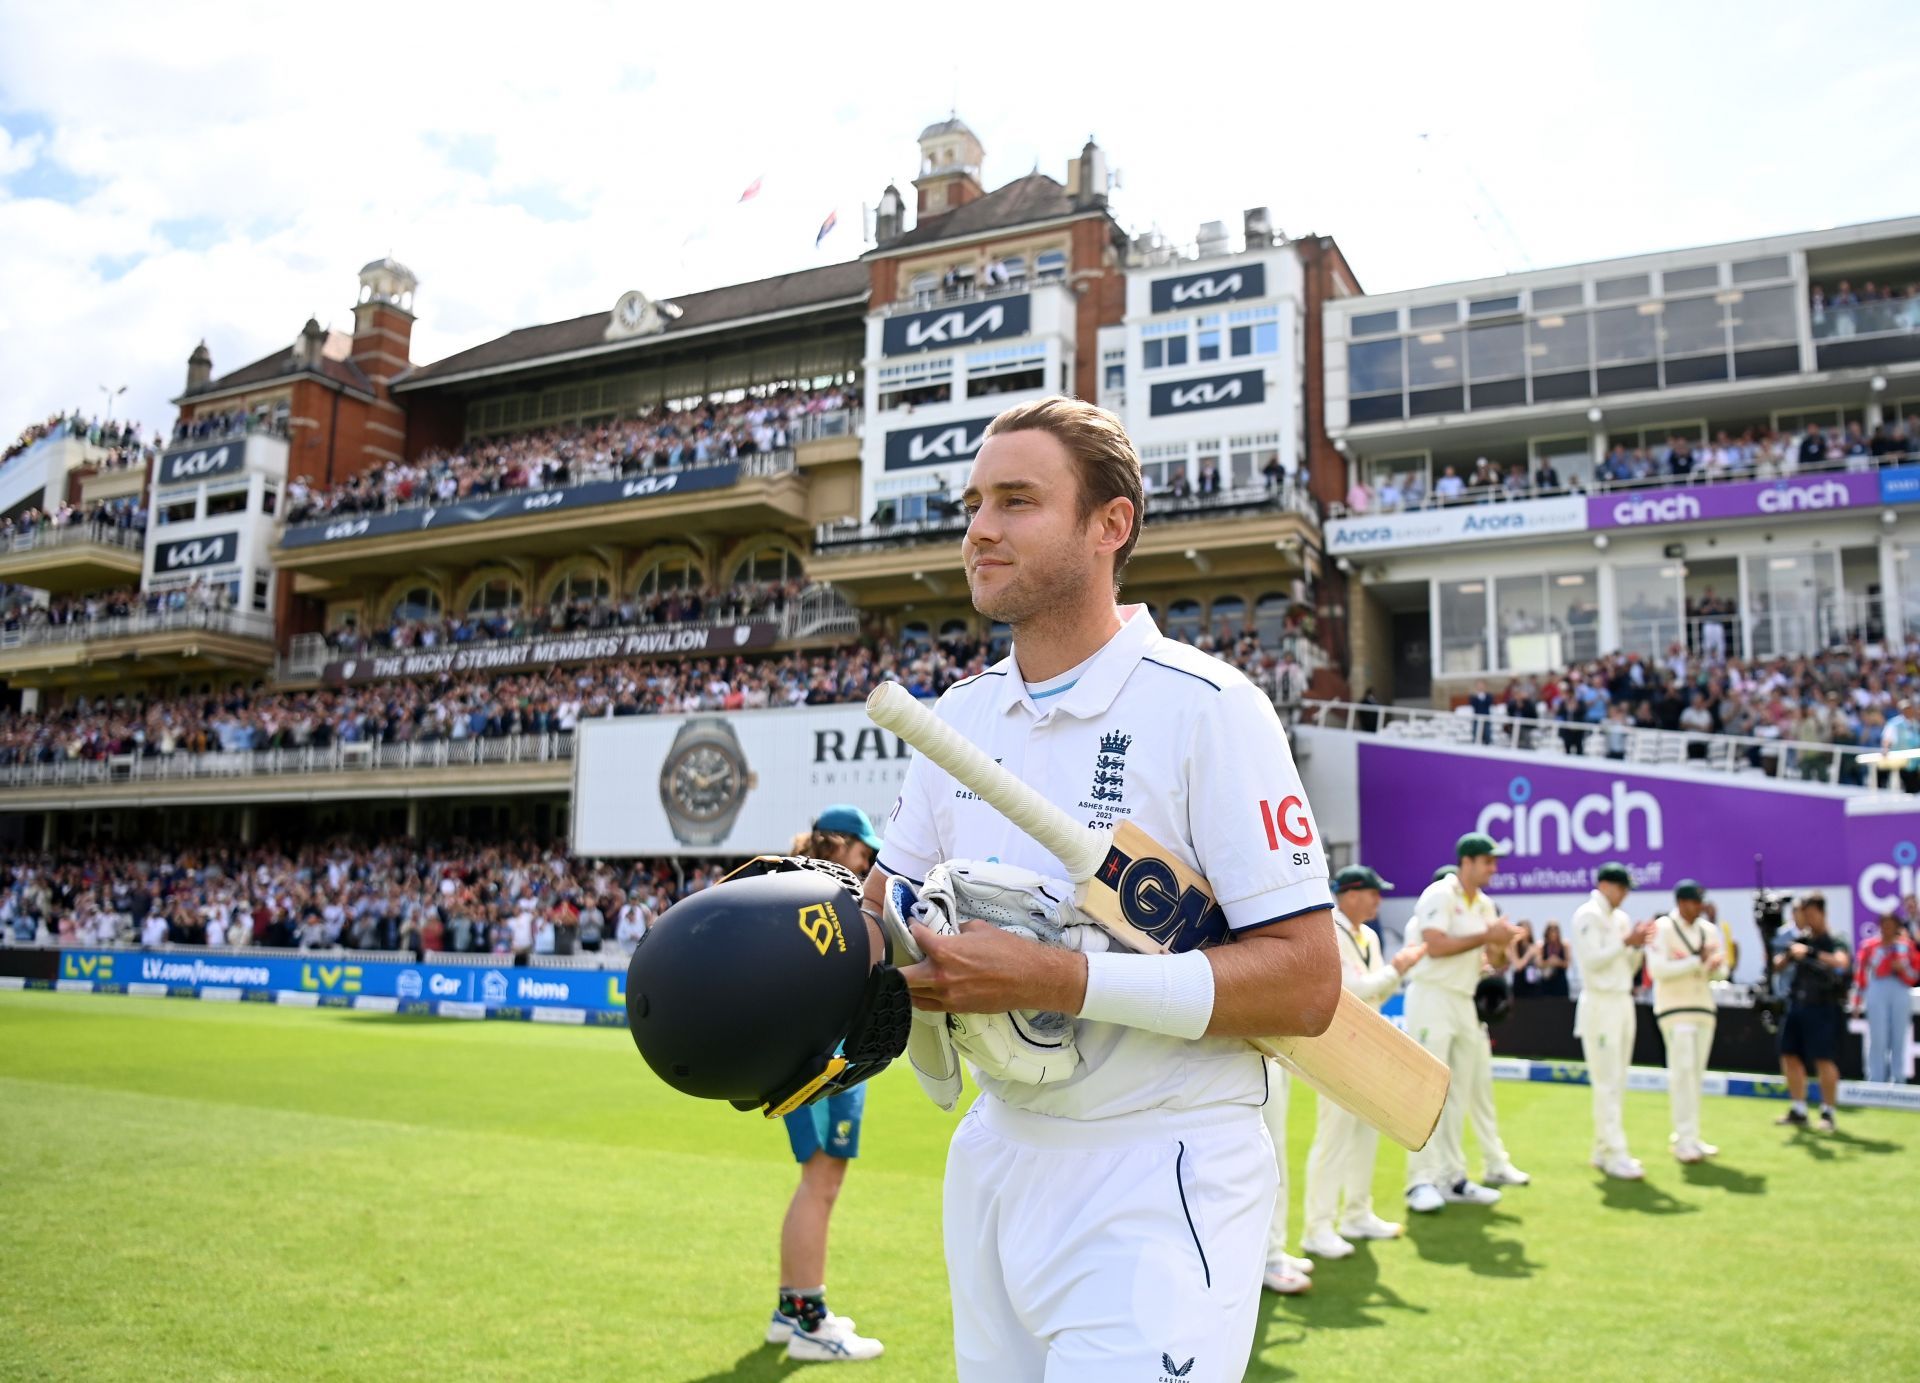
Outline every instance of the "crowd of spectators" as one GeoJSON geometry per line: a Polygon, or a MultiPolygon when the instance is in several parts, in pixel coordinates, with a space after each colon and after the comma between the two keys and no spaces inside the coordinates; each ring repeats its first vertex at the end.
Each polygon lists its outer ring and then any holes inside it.
{"type": "Polygon", "coordinates": [[[216,441],[258,433],[284,437],[289,434],[286,419],[244,409],[235,410],[203,414],[190,418],[182,417],[175,422],[172,435],[172,444],[199,441],[216,441]]]}
{"type": "Polygon", "coordinates": [[[657,408],[639,417],[596,426],[539,431],[489,441],[473,440],[454,450],[429,450],[413,461],[377,466],[327,490],[297,480],[288,486],[287,522],[301,523],[341,514],[377,513],[419,504],[447,505],[505,492],[559,488],[583,482],[662,473],[788,449],[796,422],[805,417],[847,408],[850,396],[838,386],[817,390],[786,389],[725,403],[707,402],[677,409],[657,408]]]}
{"type": "Polygon", "coordinates": [[[0,543],[57,530],[84,528],[95,538],[104,541],[109,533],[120,535],[129,545],[143,542],[148,519],[144,499],[129,496],[85,505],[63,504],[52,510],[30,507],[0,520],[0,543]]]}
{"type": "Polygon", "coordinates": [[[130,421],[115,422],[86,418],[77,410],[70,414],[57,414],[25,428],[0,457],[1,466],[46,437],[57,435],[75,436],[93,446],[106,450],[109,455],[94,464],[104,469],[117,469],[136,464],[144,464],[159,447],[160,440],[157,433],[150,445],[142,442],[140,425],[130,421]]]}
{"type": "MultiPolygon", "coordinates": [[[[1713,736],[1736,736],[1759,741],[1744,751],[1750,764],[1766,773],[1863,785],[1872,771],[1846,750],[1870,752],[1920,750],[1920,639],[1900,648],[1854,639],[1820,654],[1749,660],[1676,644],[1660,659],[1615,652],[1554,675],[1514,677],[1497,696],[1480,680],[1464,707],[1482,720],[1475,736],[1490,743],[1502,718],[1512,719],[1521,747],[1533,747],[1552,734],[1567,753],[1591,753],[1590,737],[1599,736],[1601,752],[1611,758],[1626,758],[1632,729],[1655,729],[1687,733],[1689,757],[1705,758],[1713,736]]],[[[1920,791],[1920,764],[1898,773],[1907,791],[1920,791]]]]}
{"type": "Polygon", "coordinates": [[[630,595],[619,600],[578,596],[531,610],[514,607],[498,611],[471,611],[464,615],[427,618],[394,618],[368,631],[350,623],[328,633],[328,645],[343,653],[420,649],[559,634],[604,632],[664,625],[778,619],[799,594],[803,582],[740,583],[729,589],[672,590],[645,595],[630,595]]]}
{"type": "Polygon", "coordinates": [[[1471,468],[1446,464],[1430,482],[1425,470],[1408,470],[1377,477],[1372,485],[1357,476],[1345,500],[1348,513],[1363,514],[1603,491],[1625,486],[1680,485],[1786,477],[1805,471],[1832,469],[1865,471],[1920,452],[1920,414],[1867,429],[1858,420],[1832,430],[1815,423],[1794,434],[1761,428],[1718,431],[1710,443],[1675,434],[1656,447],[1615,444],[1595,468],[1591,482],[1544,457],[1532,470],[1518,460],[1502,465],[1481,456],[1471,468]]]}
{"type": "Polygon", "coordinates": [[[1903,291],[1896,290],[1892,283],[1880,284],[1868,279],[1856,290],[1848,279],[1837,281],[1830,295],[1824,286],[1816,285],[1811,289],[1810,302],[1813,333],[1816,338],[1841,337],[1892,331],[1920,329],[1920,284],[1908,283],[1903,291]]]}
{"type": "Polygon", "coordinates": [[[476,952],[516,957],[599,953],[613,960],[630,951],[660,911],[721,877],[718,863],[608,862],[572,858],[561,843],[380,843],[344,838],[324,844],[214,845],[184,848],[126,845],[54,852],[21,850],[0,859],[0,941],[17,944],[265,946],[412,952],[476,952]]]}
{"type": "Polygon", "coordinates": [[[198,580],[163,591],[146,591],[133,587],[81,594],[53,594],[41,599],[44,593],[17,587],[0,591],[0,630],[10,633],[41,628],[90,625],[142,615],[153,616],[192,609],[223,610],[232,608],[232,586],[198,580]]]}

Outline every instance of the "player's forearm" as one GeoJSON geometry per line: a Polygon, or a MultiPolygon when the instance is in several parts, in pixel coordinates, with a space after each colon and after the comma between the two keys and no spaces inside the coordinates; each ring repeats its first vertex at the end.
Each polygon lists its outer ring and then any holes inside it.
{"type": "Polygon", "coordinates": [[[1399,986],[1402,976],[1390,965],[1377,965],[1359,976],[1348,976],[1347,985],[1359,998],[1370,1003],[1383,1000],[1392,994],[1399,986]]]}
{"type": "Polygon", "coordinates": [[[1426,929],[1422,934],[1427,947],[1427,954],[1431,957],[1446,957],[1474,950],[1486,945],[1489,939],[1486,930],[1459,936],[1432,929],[1426,929]]]}
{"type": "Polygon", "coordinates": [[[1206,1035],[1218,1037],[1318,1036],[1330,1026],[1339,1001],[1342,978],[1331,912],[1325,909],[1243,932],[1231,944],[1206,951],[1214,970],[1215,1000],[1206,1035]]]}
{"type": "Polygon", "coordinates": [[[1650,956],[1647,963],[1649,974],[1655,979],[1670,979],[1693,973],[1703,968],[1703,962],[1700,957],[1688,956],[1678,959],[1650,956]]]}

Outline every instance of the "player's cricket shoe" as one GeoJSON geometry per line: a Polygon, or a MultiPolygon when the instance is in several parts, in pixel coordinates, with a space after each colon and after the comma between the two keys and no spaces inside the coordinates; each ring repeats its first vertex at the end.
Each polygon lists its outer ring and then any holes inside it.
{"type": "Polygon", "coordinates": [[[1463,1178],[1441,1192],[1446,1202],[1490,1206],[1501,1201],[1501,1192],[1463,1178]]]}
{"type": "Polygon", "coordinates": [[[1404,1224],[1387,1221],[1370,1212],[1364,1216],[1350,1219],[1339,1227],[1339,1235],[1346,1240],[1384,1240],[1400,1237],[1404,1232],[1404,1224]]]}
{"type": "Polygon", "coordinates": [[[1703,1158],[1712,1158],[1719,1155],[1720,1149],[1715,1145],[1704,1142],[1696,1142],[1695,1146],[1703,1158]]]}
{"type": "MultiPolygon", "coordinates": [[[[800,1327],[799,1321],[776,1308],[773,1312],[765,1336],[766,1344],[784,1344],[800,1327]]],[[[826,1318],[828,1323],[837,1323],[849,1332],[854,1331],[855,1323],[851,1318],[839,1316],[829,1311],[826,1318]]]]}
{"type": "Polygon", "coordinates": [[[1610,1157],[1601,1160],[1598,1165],[1600,1170],[1610,1178],[1625,1180],[1644,1180],[1644,1168],[1638,1160],[1631,1157],[1610,1157]]]}
{"type": "Polygon", "coordinates": [[[1510,1163],[1501,1166],[1488,1168],[1481,1180],[1481,1184],[1488,1187],[1519,1186],[1529,1185],[1532,1179],[1530,1175],[1510,1163]]]}
{"type": "Polygon", "coordinates": [[[1429,1213],[1441,1211],[1447,1202],[1445,1198],[1437,1188],[1429,1184],[1422,1183],[1407,1189],[1406,1199],[1409,1209],[1416,1213],[1429,1213]]]}
{"type": "Polygon", "coordinates": [[[1266,1289],[1282,1295],[1294,1295],[1307,1292],[1312,1286],[1310,1276],[1296,1271],[1285,1259],[1269,1264],[1263,1276],[1263,1284],[1266,1289]]]}
{"type": "Polygon", "coordinates": [[[1700,1146],[1692,1141],[1675,1143],[1671,1151],[1676,1160],[1684,1164],[1693,1164],[1702,1161],[1705,1155],[1700,1146]]]}
{"type": "Polygon", "coordinates": [[[1301,1275],[1310,1276],[1314,1269],[1314,1264],[1310,1258],[1295,1256],[1282,1252],[1277,1261],[1283,1264],[1301,1275]]]}
{"type": "Polygon", "coordinates": [[[787,1340],[787,1357],[794,1362],[850,1362],[876,1358],[884,1354],[884,1345],[876,1339],[857,1335],[847,1319],[829,1315],[813,1333],[795,1329],[787,1340]]]}
{"type": "Polygon", "coordinates": [[[1325,1229],[1308,1233],[1302,1240],[1303,1252],[1314,1257],[1330,1259],[1338,1259],[1348,1257],[1355,1251],[1353,1244],[1330,1229],[1325,1229]]]}

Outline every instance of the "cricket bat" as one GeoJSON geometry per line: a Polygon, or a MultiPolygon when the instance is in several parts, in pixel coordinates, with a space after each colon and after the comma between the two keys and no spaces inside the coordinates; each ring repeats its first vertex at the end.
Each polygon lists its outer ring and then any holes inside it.
{"type": "MultiPolygon", "coordinates": [[[[1168,946],[1149,929],[1155,921],[1213,906],[1213,894],[1204,879],[1132,822],[1121,822],[1112,832],[1088,830],[997,763],[896,683],[883,683],[868,697],[867,714],[874,723],[896,734],[1057,857],[1076,886],[1076,907],[1120,943],[1139,953],[1164,953],[1168,946]]],[[[1448,1067],[1343,986],[1336,1016],[1321,1036],[1248,1039],[1256,1049],[1282,1063],[1308,1085],[1409,1150],[1423,1148],[1438,1122],[1449,1087],[1448,1067]]]]}

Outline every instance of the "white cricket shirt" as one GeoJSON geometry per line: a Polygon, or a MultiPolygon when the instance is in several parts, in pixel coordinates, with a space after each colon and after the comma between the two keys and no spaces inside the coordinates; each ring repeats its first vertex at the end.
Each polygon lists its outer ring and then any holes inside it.
{"type": "Polygon", "coordinates": [[[1580,968],[1583,998],[1588,994],[1631,995],[1642,958],[1642,950],[1626,946],[1626,938],[1634,925],[1625,910],[1614,907],[1607,897],[1596,889],[1574,912],[1572,922],[1574,952],[1580,968]]]}
{"type": "MultiPolygon", "coordinates": [[[[1419,940],[1425,930],[1435,930],[1456,938],[1479,934],[1498,920],[1498,907],[1484,889],[1478,892],[1472,902],[1468,902],[1456,875],[1448,875],[1429,885],[1419,898],[1408,940],[1419,940]]],[[[1427,955],[1410,971],[1409,982],[1472,997],[1481,975],[1483,948],[1476,947],[1449,956],[1427,955]]]]}
{"type": "MultiPolygon", "coordinates": [[[[1123,626],[1068,685],[1055,678],[1036,700],[1011,656],[945,692],[936,708],[940,717],[1052,802],[1094,830],[1131,820],[1208,880],[1220,908],[1180,928],[1171,948],[1180,952],[1233,931],[1332,906],[1319,833],[1272,702],[1237,670],[1211,656],[1162,636],[1141,605],[1122,607],[1123,626]]],[[[1263,1060],[1237,1038],[1185,1040],[1118,1025],[1076,1021],[1080,1067],[1069,1080],[1045,1088],[985,1079],[981,1087],[1013,1106],[1049,1115],[1094,1119],[1151,1109],[1264,1102],[1266,1090],[1263,1060]]],[[[1063,878],[1061,863],[934,764],[916,756],[884,828],[879,867],[918,881],[940,860],[995,860],[1063,878]]]]}

